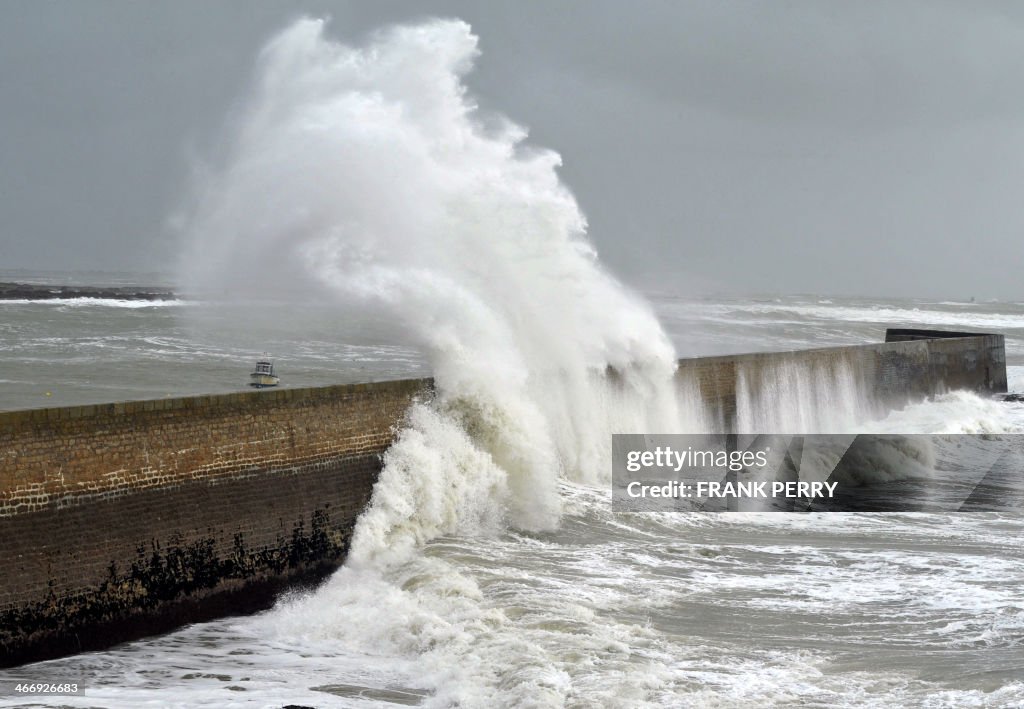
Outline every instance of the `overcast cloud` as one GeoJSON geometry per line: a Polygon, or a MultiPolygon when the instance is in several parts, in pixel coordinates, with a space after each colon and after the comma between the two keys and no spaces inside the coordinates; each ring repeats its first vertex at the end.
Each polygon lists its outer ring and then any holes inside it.
{"type": "Polygon", "coordinates": [[[0,4],[0,268],[162,269],[175,255],[167,224],[184,194],[190,166],[214,150],[226,117],[244,90],[257,51],[268,38],[300,14],[331,17],[328,33],[352,44],[379,25],[434,16],[461,17],[480,35],[482,55],[468,82],[484,110],[503,113],[530,130],[530,142],[562,153],[564,178],[588,215],[593,239],[609,268],[636,285],[677,291],[807,292],[1024,299],[1024,3],[918,2],[388,2],[7,2],[0,4]]]}

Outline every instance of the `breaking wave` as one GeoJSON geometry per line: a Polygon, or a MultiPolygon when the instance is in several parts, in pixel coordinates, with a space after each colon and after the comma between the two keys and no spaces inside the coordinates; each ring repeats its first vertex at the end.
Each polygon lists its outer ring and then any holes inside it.
{"type": "Polygon", "coordinates": [[[412,548],[433,537],[496,521],[521,529],[551,529],[560,517],[559,478],[595,483],[609,476],[609,432],[692,429],[701,425],[701,412],[686,409],[674,389],[675,352],[651,310],[603,269],[587,237],[585,217],[557,174],[558,154],[526,145],[526,130],[503,118],[481,114],[462,82],[478,54],[477,39],[463,21],[438,21],[380,31],[361,49],[327,39],[322,21],[303,18],[271,41],[262,51],[251,95],[219,164],[207,170],[192,206],[183,279],[193,292],[246,296],[303,291],[308,299],[373,308],[415,339],[428,352],[436,383],[436,399],[416,404],[388,457],[370,508],[358,526],[353,560],[412,548]]]}
{"type": "Polygon", "coordinates": [[[676,392],[676,354],[650,308],[603,270],[587,237],[585,217],[557,174],[558,154],[526,145],[526,130],[505,119],[481,114],[461,81],[478,54],[477,39],[461,21],[435,21],[383,30],[358,49],[327,39],[322,21],[303,18],[272,40],[262,52],[253,89],[221,164],[206,171],[191,209],[182,279],[194,293],[251,296],[304,291],[306,299],[369,308],[414,338],[429,356],[437,393],[413,405],[386,459],[368,509],[359,519],[347,564],[317,594],[279,605],[269,621],[287,635],[327,637],[357,651],[416,657],[435,704],[480,701],[500,685],[504,694],[558,705],[565,695],[566,677],[539,659],[533,665],[519,652],[510,667],[501,670],[501,657],[526,636],[504,612],[481,602],[482,590],[457,565],[422,553],[425,543],[446,535],[493,538],[510,530],[554,530],[562,516],[562,480],[594,484],[610,477],[610,432],[702,430],[704,414],[676,392]]]}
{"type": "MultiPolygon", "coordinates": [[[[462,82],[478,54],[477,39],[463,21],[432,21],[380,31],[359,48],[328,39],[322,21],[302,18],[272,40],[261,53],[253,86],[219,161],[201,174],[185,226],[186,245],[181,280],[197,297],[303,297],[305,302],[369,310],[413,338],[429,356],[437,393],[411,407],[357,528],[346,566],[314,593],[286,601],[259,622],[277,639],[367,657],[412,660],[431,706],[488,706],[499,692],[508,705],[559,706],[574,702],[638,706],[666,698],[684,678],[677,664],[683,646],[666,644],[640,622],[613,620],[609,604],[636,598],[631,576],[591,592],[607,594],[604,607],[556,572],[564,546],[548,545],[544,534],[557,527],[567,506],[569,524],[606,526],[607,500],[590,487],[609,478],[611,432],[700,432],[710,428],[697,396],[675,377],[676,353],[649,307],[603,269],[586,235],[585,217],[557,173],[559,155],[527,144],[524,128],[479,109],[462,82]],[[525,572],[533,550],[552,557],[549,574],[525,572]]],[[[791,405],[840,409],[843,397],[861,397],[859,383],[839,363],[840,389],[824,391],[832,371],[772,372],[772,385],[791,405]]],[[[741,399],[751,427],[777,420],[753,395],[755,383],[744,380],[741,399]]],[[[580,545],[576,580],[608,560],[580,545]]]]}

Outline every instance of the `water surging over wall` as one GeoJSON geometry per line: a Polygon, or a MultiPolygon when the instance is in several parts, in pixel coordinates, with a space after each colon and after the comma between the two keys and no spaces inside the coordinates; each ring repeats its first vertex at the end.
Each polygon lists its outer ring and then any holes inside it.
{"type": "Polygon", "coordinates": [[[675,352],[650,309],[603,270],[587,237],[585,218],[555,171],[561,159],[553,152],[524,145],[525,130],[503,118],[480,113],[462,82],[477,55],[477,37],[460,21],[435,21],[380,31],[364,48],[350,48],[325,37],[323,22],[304,18],[278,36],[261,53],[254,87],[219,166],[210,169],[201,183],[187,226],[186,281],[196,290],[249,296],[278,291],[371,308],[415,337],[429,353],[437,387],[437,400],[416,406],[388,457],[371,506],[359,525],[351,559],[400,558],[426,540],[445,533],[493,530],[507,524],[521,529],[545,529],[558,523],[560,478],[593,483],[608,477],[610,432],[697,430],[703,425],[695,401],[681,401],[673,387],[675,352]]]}
{"type": "MultiPolygon", "coordinates": [[[[416,685],[430,691],[429,706],[493,706],[496,695],[511,706],[634,705],[662,696],[678,681],[679,650],[634,621],[600,616],[573,582],[554,570],[569,561],[555,550],[543,566],[507,562],[503,555],[528,560],[550,544],[543,535],[507,532],[545,530],[557,525],[563,501],[577,527],[608,525],[603,496],[560,481],[601,482],[609,475],[610,432],[697,432],[708,429],[695,378],[674,379],[675,352],[650,310],[602,269],[585,235],[585,219],[557,173],[558,155],[526,146],[524,129],[476,109],[462,81],[477,55],[477,40],[461,21],[436,21],[382,31],[359,49],[328,40],[321,21],[300,20],[276,38],[262,52],[251,97],[241,111],[221,161],[200,182],[186,230],[185,277],[197,291],[253,296],[302,294],[346,309],[369,308],[414,337],[430,355],[438,395],[412,408],[398,439],[388,453],[369,508],[360,519],[347,564],[316,592],[280,604],[259,623],[265,640],[334,658],[352,654],[361,667],[378,667],[395,658],[414,663],[416,685]]],[[[826,373],[796,373],[795,385],[779,369],[775,392],[755,393],[764,383],[745,379],[738,407],[748,426],[761,426],[772,396],[782,392],[796,408],[822,394],[826,373]]],[[[584,542],[577,565],[604,564],[584,542]]],[[[632,599],[636,580],[632,575],[613,587],[632,599]]]]}
{"type": "Polygon", "coordinates": [[[881,413],[877,403],[873,401],[870,382],[865,382],[863,368],[851,361],[851,351],[838,350],[816,358],[782,356],[768,363],[741,362],[736,365],[736,432],[755,434],[768,432],[803,433],[845,433],[859,429],[863,422],[881,413]]]}

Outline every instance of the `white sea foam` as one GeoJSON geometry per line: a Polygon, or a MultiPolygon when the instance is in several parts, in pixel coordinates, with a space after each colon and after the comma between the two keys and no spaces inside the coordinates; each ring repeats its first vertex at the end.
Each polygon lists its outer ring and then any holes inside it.
{"type": "Polygon", "coordinates": [[[926,433],[949,434],[1024,433],[1024,405],[1013,405],[966,391],[954,391],[920,402],[912,403],[901,409],[890,412],[887,416],[879,420],[863,423],[859,430],[877,433],[926,433]]]}
{"type": "MultiPolygon", "coordinates": [[[[423,544],[449,534],[496,539],[506,529],[554,529],[561,514],[560,478],[596,483],[610,476],[610,432],[698,430],[706,424],[694,398],[677,396],[674,350],[648,306],[628,292],[601,268],[585,235],[585,219],[557,175],[558,155],[524,145],[525,131],[504,120],[483,125],[461,82],[477,54],[477,41],[463,22],[437,21],[380,32],[366,48],[352,49],[326,39],[322,22],[302,19],[278,37],[263,51],[254,93],[224,164],[208,172],[189,224],[188,281],[196,292],[268,293],[279,280],[303,282],[312,298],[377,308],[416,338],[430,356],[437,397],[414,405],[386,459],[368,510],[359,520],[347,565],[318,594],[280,606],[268,621],[286,636],[314,632],[365,652],[417,656],[434,705],[480,705],[500,689],[506,699],[559,707],[574,690],[554,654],[500,609],[486,603],[476,582],[450,561],[422,555],[423,544]]],[[[629,628],[596,642],[595,651],[623,653],[629,628]]]]}
{"type": "MultiPolygon", "coordinates": [[[[397,326],[411,331],[429,354],[439,397],[414,413],[389,459],[356,543],[356,559],[366,538],[386,547],[393,541],[364,531],[388,508],[398,517],[378,526],[419,539],[458,530],[467,516],[496,516],[521,529],[551,528],[559,518],[558,477],[595,481],[608,477],[608,431],[678,430],[699,423],[700,412],[682,413],[673,385],[674,351],[650,309],[602,270],[585,235],[585,219],[557,175],[558,155],[524,145],[525,130],[505,120],[483,124],[461,81],[477,54],[477,40],[463,22],[439,21],[382,31],[365,48],[350,48],[326,39],[322,21],[297,21],[264,49],[252,97],[223,164],[207,173],[188,230],[187,280],[195,290],[269,293],[277,282],[310,284],[312,297],[381,308],[397,326]],[[404,517],[384,501],[408,494],[408,484],[462,489],[461,478],[478,478],[486,468],[493,484],[467,502],[416,518],[424,527],[414,533],[397,522],[404,517]],[[425,464],[427,449],[451,443],[451,426],[463,430],[466,439],[425,464]]],[[[432,499],[456,503],[451,495],[432,499]]]]}
{"type": "MultiPolygon", "coordinates": [[[[602,270],[585,235],[584,217],[556,174],[557,155],[525,145],[525,131],[505,120],[483,121],[461,82],[477,54],[477,40],[461,21],[436,21],[379,32],[365,48],[349,48],[326,38],[321,21],[300,20],[270,43],[261,55],[257,80],[222,163],[207,170],[187,225],[186,275],[194,291],[268,295],[282,282],[318,301],[378,308],[429,352],[438,395],[413,406],[387,459],[368,511],[359,519],[348,564],[317,592],[288,600],[259,620],[261,641],[272,647],[332,648],[338,656],[378,657],[386,668],[408,660],[429,706],[522,706],[640,706],[687,701],[712,706],[790,702],[802,697],[824,705],[889,680],[880,694],[897,703],[922,696],[920,683],[897,673],[825,672],[829,657],[811,651],[734,648],[733,639],[749,631],[739,626],[708,647],[687,642],[703,619],[663,612],[706,597],[696,611],[719,610],[714,595],[735,593],[737,607],[756,609],[759,592],[784,599],[802,582],[798,564],[779,570],[781,554],[725,540],[722,560],[685,538],[647,531],[644,517],[617,528],[608,519],[607,499],[573,491],[566,480],[589,485],[607,480],[609,432],[700,431],[709,425],[686,382],[676,383],[674,350],[649,309],[602,270]],[[571,529],[554,531],[567,506],[571,529]],[[605,543],[592,543],[589,534],[606,534],[605,543]]],[[[741,413],[748,426],[782,425],[815,430],[824,414],[859,417],[864,399],[861,386],[840,361],[826,370],[769,372],[776,410],[741,379],[741,413]]],[[[870,576],[874,594],[858,594],[858,569],[834,568],[829,555],[804,543],[808,567],[818,571],[805,585],[804,606],[817,610],[834,590],[829,574],[840,574],[852,618],[899,586],[881,567],[870,576]]],[[[682,524],[689,531],[729,529],[730,520],[682,524]]],[[[779,526],[808,524],[792,517],[759,528],[767,534],[779,526]]],[[[1001,689],[1013,700],[1020,689],[1001,689]]]]}
{"type": "Polygon", "coordinates": [[[930,308],[873,306],[861,307],[841,305],[809,305],[780,303],[769,305],[755,303],[747,305],[737,305],[737,309],[762,313],[793,313],[817,319],[876,323],[908,326],[928,326],[962,328],[966,330],[999,332],[1020,328],[1022,324],[1021,314],[1011,313],[985,312],[979,309],[972,309],[956,312],[945,309],[930,308]]]}
{"type": "Polygon", "coordinates": [[[144,308],[177,307],[193,304],[188,301],[179,299],[169,299],[147,300],[77,297],[79,298],[29,299],[0,299],[0,307],[7,305],[51,305],[55,307],[68,307],[75,308],[82,307],[139,309],[144,308]]]}
{"type": "Polygon", "coordinates": [[[1013,392],[1024,393],[1024,366],[1007,366],[1007,375],[1008,391],[1013,392]]]}

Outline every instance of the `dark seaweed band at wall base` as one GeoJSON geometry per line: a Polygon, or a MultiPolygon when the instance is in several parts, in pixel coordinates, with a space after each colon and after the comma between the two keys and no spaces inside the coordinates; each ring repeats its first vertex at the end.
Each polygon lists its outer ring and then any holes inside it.
{"type": "Polygon", "coordinates": [[[674,435],[617,434],[613,436],[613,507],[618,512],[642,511],[929,512],[1024,511],[1024,434],[895,435],[891,434],[748,435],[718,434],[674,435]]]}

